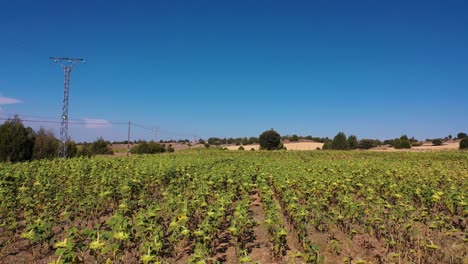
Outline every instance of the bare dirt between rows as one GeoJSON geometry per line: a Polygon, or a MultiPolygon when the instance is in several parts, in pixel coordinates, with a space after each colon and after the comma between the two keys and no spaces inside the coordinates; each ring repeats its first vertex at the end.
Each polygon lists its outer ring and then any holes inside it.
{"type": "Polygon", "coordinates": [[[253,263],[278,263],[278,261],[273,258],[273,253],[271,252],[272,246],[270,241],[270,237],[267,229],[264,223],[265,219],[265,211],[263,205],[259,196],[258,190],[254,190],[251,194],[251,199],[252,201],[250,206],[251,216],[254,223],[253,231],[254,237],[254,242],[252,250],[250,254],[253,263]]]}

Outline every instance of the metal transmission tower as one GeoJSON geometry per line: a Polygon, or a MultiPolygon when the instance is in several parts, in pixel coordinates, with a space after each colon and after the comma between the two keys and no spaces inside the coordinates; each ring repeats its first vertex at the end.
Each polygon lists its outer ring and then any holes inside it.
{"type": "Polygon", "coordinates": [[[82,62],[84,63],[84,60],[79,58],[64,58],[50,57],[51,60],[60,64],[64,72],[64,93],[62,109],[61,125],[60,134],[60,139],[61,141],[59,151],[59,157],[67,157],[67,147],[66,143],[69,138],[68,135],[68,109],[69,93],[69,89],[70,75],[73,68],[77,63],[82,62]]]}

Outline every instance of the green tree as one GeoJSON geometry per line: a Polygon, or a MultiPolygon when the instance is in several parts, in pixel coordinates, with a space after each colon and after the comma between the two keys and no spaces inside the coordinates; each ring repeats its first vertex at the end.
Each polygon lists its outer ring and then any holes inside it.
{"type": "Polygon", "coordinates": [[[438,138],[439,139],[434,139],[432,140],[432,144],[435,146],[441,146],[443,143],[442,139],[438,138]]]}
{"type": "Polygon", "coordinates": [[[0,161],[14,162],[30,160],[32,159],[35,138],[35,134],[32,128],[24,126],[18,116],[16,116],[12,119],[9,119],[3,123],[0,127],[0,161]]]}
{"type": "Polygon", "coordinates": [[[358,144],[358,148],[361,149],[369,149],[377,146],[377,144],[376,140],[370,139],[361,139],[358,144]]]}
{"type": "Polygon", "coordinates": [[[347,140],[348,141],[349,149],[357,149],[358,147],[358,141],[356,136],[354,135],[350,135],[347,140]]]}
{"type": "Polygon", "coordinates": [[[461,132],[457,134],[457,138],[459,139],[463,139],[468,136],[467,135],[467,134],[462,132],[461,132]]]}
{"type": "Polygon", "coordinates": [[[67,150],[67,158],[72,158],[76,156],[78,151],[77,146],[75,142],[71,140],[69,140],[66,142],[67,150]]]}
{"type": "Polygon", "coordinates": [[[468,137],[464,137],[460,142],[459,147],[461,149],[468,149],[468,137]]]}
{"type": "Polygon", "coordinates": [[[265,131],[259,136],[260,149],[265,150],[274,150],[281,149],[282,147],[281,141],[281,137],[279,133],[272,129],[265,131]]]}
{"type": "Polygon", "coordinates": [[[345,150],[349,149],[349,146],[346,136],[343,132],[339,132],[334,138],[331,144],[330,148],[334,150],[345,150]]]}
{"type": "Polygon", "coordinates": [[[52,159],[58,156],[58,150],[60,143],[58,139],[56,139],[52,130],[47,130],[41,127],[36,133],[34,144],[33,153],[33,159],[52,159]]]}
{"type": "Polygon", "coordinates": [[[299,140],[299,139],[298,135],[294,134],[293,134],[290,139],[291,142],[298,142],[299,140]]]}
{"type": "Polygon", "coordinates": [[[91,144],[90,149],[93,154],[98,155],[113,155],[113,151],[107,146],[111,143],[107,141],[106,141],[102,138],[101,137],[91,144]]]}
{"type": "Polygon", "coordinates": [[[133,154],[153,154],[166,152],[166,149],[165,145],[157,143],[153,141],[148,142],[144,141],[137,145],[133,146],[130,151],[133,154]]]}
{"type": "Polygon", "coordinates": [[[89,157],[94,156],[94,153],[92,152],[90,144],[85,143],[83,144],[82,144],[78,147],[77,148],[76,156],[79,157],[89,157]]]}

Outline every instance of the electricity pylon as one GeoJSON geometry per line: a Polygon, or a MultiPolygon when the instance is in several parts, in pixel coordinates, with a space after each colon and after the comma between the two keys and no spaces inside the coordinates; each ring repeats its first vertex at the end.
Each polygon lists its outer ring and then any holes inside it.
{"type": "Polygon", "coordinates": [[[84,60],[80,58],[64,58],[50,57],[51,60],[60,64],[64,72],[64,94],[62,108],[61,126],[60,133],[60,138],[59,157],[67,157],[67,147],[66,143],[69,139],[68,132],[68,111],[69,93],[70,75],[73,68],[77,63],[82,62],[84,63],[84,60]]]}

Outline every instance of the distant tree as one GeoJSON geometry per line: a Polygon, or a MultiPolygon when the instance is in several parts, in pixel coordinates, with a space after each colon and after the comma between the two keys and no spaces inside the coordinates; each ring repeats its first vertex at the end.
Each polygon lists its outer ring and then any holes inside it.
{"type": "Polygon", "coordinates": [[[467,137],[467,134],[462,132],[461,132],[457,134],[457,138],[459,139],[463,139],[463,138],[467,137]]]}
{"type": "Polygon", "coordinates": [[[459,147],[461,149],[468,149],[468,137],[464,137],[460,142],[459,147]]]}
{"type": "Polygon", "coordinates": [[[208,139],[208,144],[213,145],[219,145],[221,144],[221,140],[219,138],[213,137],[208,139]]]}
{"type": "Polygon", "coordinates": [[[349,149],[349,146],[346,136],[343,132],[339,132],[334,138],[331,144],[331,149],[336,150],[345,150],[349,149]]]}
{"type": "Polygon", "coordinates": [[[299,139],[298,135],[294,134],[290,137],[290,141],[293,142],[298,142],[299,140],[299,139]]]}
{"type": "Polygon", "coordinates": [[[331,149],[331,143],[324,143],[323,148],[322,146],[322,150],[327,150],[331,149]]]}
{"type": "Polygon", "coordinates": [[[206,141],[202,139],[199,139],[198,142],[200,144],[204,144],[202,145],[206,144],[206,141]]]}
{"type": "Polygon", "coordinates": [[[393,145],[395,149],[410,149],[412,145],[410,141],[406,135],[402,135],[399,139],[394,139],[394,145],[393,145]]]}
{"type": "Polygon", "coordinates": [[[357,149],[358,147],[358,141],[356,136],[354,135],[350,135],[347,140],[348,141],[349,149],[357,149]]]}
{"type": "Polygon", "coordinates": [[[272,129],[265,131],[259,136],[259,138],[260,148],[264,150],[274,150],[281,149],[282,147],[281,141],[281,137],[279,133],[272,129]]]}
{"type": "Polygon", "coordinates": [[[93,154],[98,155],[112,155],[113,153],[112,149],[111,149],[107,146],[111,143],[107,141],[106,141],[101,137],[100,137],[90,145],[90,149],[93,154]]]}
{"type": "Polygon", "coordinates": [[[132,147],[130,151],[133,154],[154,154],[166,152],[166,149],[164,144],[160,144],[153,141],[149,141],[151,142],[143,142],[139,144],[132,147]]]}
{"type": "Polygon", "coordinates": [[[89,157],[94,156],[94,153],[92,152],[90,144],[84,143],[85,144],[81,144],[78,148],[77,146],[77,151],[76,156],[79,157],[89,157]]]}
{"type": "Polygon", "coordinates": [[[168,145],[166,150],[168,150],[166,151],[171,153],[175,151],[175,150],[171,144],[168,145]]]}
{"type": "Polygon", "coordinates": [[[29,127],[25,128],[18,116],[16,116],[12,119],[9,119],[3,123],[0,127],[0,161],[14,162],[30,160],[32,159],[35,139],[35,134],[33,129],[29,127]]]}
{"type": "Polygon", "coordinates": [[[361,139],[358,144],[358,148],[361,149],[369,149],[377,146],[377,144],[376,140],[370,139],[361,139]]]}
{"type": "Polygon", "coordinates": [[[434,139],[432,140],[432,144],[435,146],[441,146],[443,143],[442,139],[438,138],[439,139],[434,139]]]}
{"type": "Polygon", "coordinates": [[[56,139],[52,130],[48,130],[41,128],[36,132],[33,150],[33,159],[52,159],[58,156],[58,150],[60,143],[58,139],[56,139]]]}
{"type": "Polygon", "coordinates": [[[451,134],[447,136],[449,137],[447,138],[452,139],[452,135],[451,134]]]}
{"type": "Polygon", "coordinates": [[[76,156],[78,151],[76,143],[73,141],[69,140],[66,142],[67,150],[67,158],[72,158],[76,156]]]}

